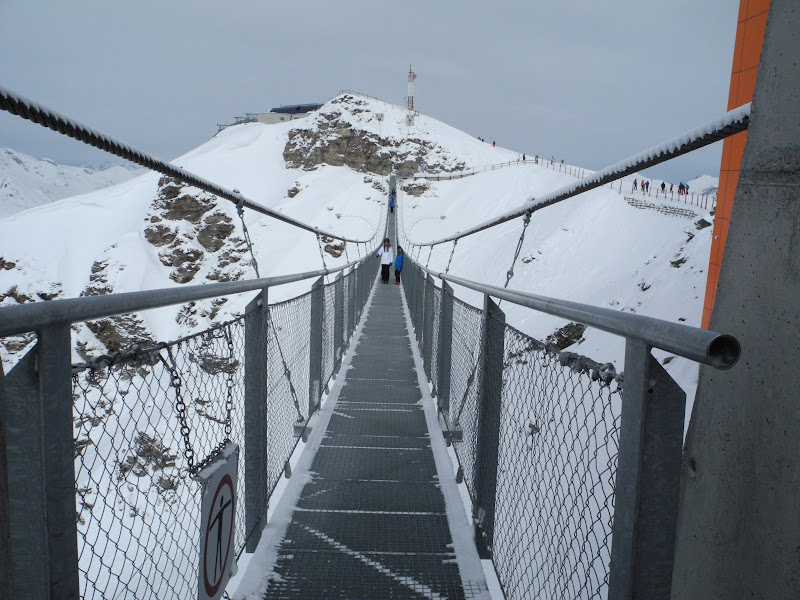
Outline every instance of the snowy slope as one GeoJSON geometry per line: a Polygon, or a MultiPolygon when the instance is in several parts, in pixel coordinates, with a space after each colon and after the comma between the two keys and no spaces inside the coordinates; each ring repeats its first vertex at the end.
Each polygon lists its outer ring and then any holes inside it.
{"type": "MultiPolygon", "coordinates": [[[[255,277],[234,206],[149,173],[111,188],[53,203],[0,221],[0,305],[93,293],[120,292],[255,277]],[[209,234],[218,234],[218,243],[208,244],[209,234]]],[[[404,109],[372,99],[346,95],[337,97],[304,119],[273,125],[250,123],[227,128],[206,143],[175,161],[178,165],[293,217],[348,236],[370,237],[383,222],[388,173],[393,171],[407,177],[418,171],[420,163],[444,173],[518,159],[518,152],[494,147],[433,119],[418,114],[412,127],[406,125],[404,109]]],[[[670,216],[651,208],[633,207],[618,190],[603,188],[537,212],[529,226],[510,288],[699,325],[711,237],[711,215],[693,207],[648,196],[647,202],[692,209],[694,218],[670,216]]],[[[443,182],[403,180],[399,190],[401,228],[409,239],[423,241],[457,231],[520,205],[527,197],[543,195],[573,180],[571,175],[528,164],[443,182]]],[[[246,216],[262,277],[320,268],[322,264],[315,236],[254,213],[246,216]]],[[[145,312],[131,322],[115,324],[127,342],[170,339],[206,328],[212,321],[240,313],[248,297],[232,297],[220,307],[206,300],[183,312],[179,307],[145,312]]],[[[521,219],[460,241],[450,272],[492,284],[503,285],[521,229],[521,219]]],[[[574,350],[602,362],[615,362],[622,371],[623,341],[589,329],[574,350]]],[[[509,322],[542,340],[565,324],[558,319],[504,304],[509,322]]],[[[83,356],[108,350],[108,343],[82,325],[74,338],[83,356]]],[[[697,367],[676,359],[666,366],[692,396],[697,367]]],[[[290,297],[308,288],[307,281],[271,291],[271,302],[290,297]]],[[[444,270],[452,247],[436,247],[429,264],[444,270]]],[[[0,346],[5,364],[12,364],[27,340],[17,339],[11,349],[0,346]]],[[[341,264],[361,251],[350,244],[339,258],[326,253],[326,265],[341,264]]],[[[458,294],[480,306],[476,296],[463,290],[458,294]]]]}
{"type": "Polygon", "coordinates": [[[136,174],[136,170],[117,165],[113,165],[100,169],[62,165],[45,158],[41,160],[7,148],[0,148],[0,219],[21,211],[57,200],[107,187],[129,179],[136,174]]]}

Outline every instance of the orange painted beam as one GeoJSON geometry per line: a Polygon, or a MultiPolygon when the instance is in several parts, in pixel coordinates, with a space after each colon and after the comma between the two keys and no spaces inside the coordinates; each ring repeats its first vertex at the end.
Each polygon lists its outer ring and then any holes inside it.
{"type": "MultiPolygon", "coordinates": [[[[727,109],[731,110],[752,101],[760,57],[770,0],[740,0],[739,13],[732,66],[728,105],[727,109]]],[[[702,321],[702,328],[708,328],[715,299],[730,219],[747,132],[742,132],[724,140],[720,171],[720,181],[717,200],[702,321]]]]}

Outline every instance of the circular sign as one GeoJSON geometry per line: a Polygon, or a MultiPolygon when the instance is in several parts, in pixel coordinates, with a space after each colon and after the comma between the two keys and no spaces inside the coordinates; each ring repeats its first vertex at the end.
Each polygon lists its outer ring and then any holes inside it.
{"type": "Polygon", "coordinates": [[[216,596],[227,571],[234,534],[233,527],[234,522],[235,498],[234,486],[231,476],[227,474],[221,479],[214,496],[207,521],[208,525],[205,534],[205,543],[203,551],[204,581],[206,593],[211,597],[216,596]]]}

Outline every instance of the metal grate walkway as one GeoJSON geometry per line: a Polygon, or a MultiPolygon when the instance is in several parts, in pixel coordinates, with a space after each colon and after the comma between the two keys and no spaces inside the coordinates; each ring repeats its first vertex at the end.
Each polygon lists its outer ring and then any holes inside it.
{"type": "Polygon", "coordinates": [[[311,480],[305,485],[285,535],[265,598],[286,599],[455,598],[475,597],[474,583],[462,584],[429,435],[398,286],[378,283],[352,361],[330,419],[328,428],[311,465],[311,480]]]}

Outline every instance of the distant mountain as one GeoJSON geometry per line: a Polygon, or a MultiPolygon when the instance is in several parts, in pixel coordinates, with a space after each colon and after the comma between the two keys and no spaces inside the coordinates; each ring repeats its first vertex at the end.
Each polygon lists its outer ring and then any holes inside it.
{"type": "Polygon", "coordinates": [[[107,163],[103,168],[78,167],[59,164],[47,158],[38,159],[8,148],[0,148],[0,219],[25,210],[60,199],[100,189],[125,181],[137,174],[137,170],[107,163]]]}
{"type": "Polygon", "coordinates": [[[717,192],[719,184],[719,178],[709,175],[701,175],[694,179],[688,181],[689,189],[690,192],[701,194],[701,195],[714,196],[717,192]]]}

